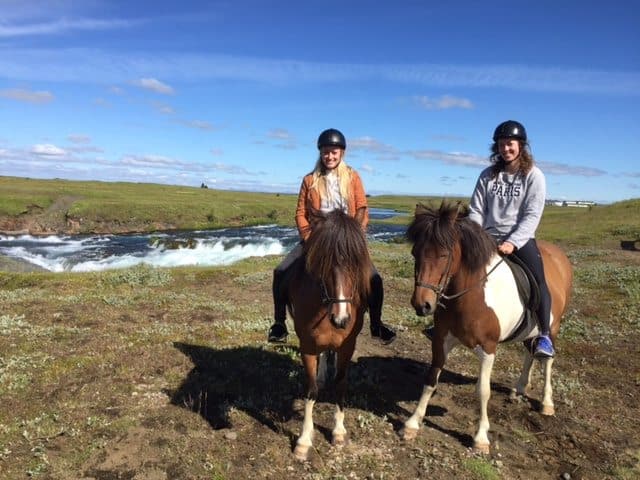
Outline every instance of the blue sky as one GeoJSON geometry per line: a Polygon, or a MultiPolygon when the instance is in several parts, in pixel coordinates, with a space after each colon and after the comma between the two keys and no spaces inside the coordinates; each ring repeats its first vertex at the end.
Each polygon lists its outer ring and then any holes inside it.
{"type": "Polygon", "coordinates": [[[640,3],[589,1],[474,1],[440,2],[399,0],[393,2],[314,0],[305,1],[253,0],[205,1],[0,0],[0,175],[91,180],[148,182],[198,186],[203,182],[211,188],[297,193],[302,176],[311,170],[317,156],[315,140],[322,129],[338,128],[347,135],[347,161],[361,173],[368,193],[469,196],[487,159],[493,128],[504,119],[519,119],[527,128],[535,159],[547,176],[547,198],[609,202],[640,197],[640,3]]]}

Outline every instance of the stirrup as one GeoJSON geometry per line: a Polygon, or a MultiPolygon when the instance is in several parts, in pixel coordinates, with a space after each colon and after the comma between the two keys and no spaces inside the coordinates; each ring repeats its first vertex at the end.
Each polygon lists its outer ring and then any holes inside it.
{"type": "Polygon", "coordinates": [[[533,343],[534,347],[533,356],[538,359],[551,358],[555,357],[555,351],[551,340],[548,335],[540,335],[535,339],[533,343]]]}
{"type": "Polygon", "coordinates": [[[273,343],[286,343],[288,335],[288,332],[285,324],[280,323],[276,322],[270,328],[268,334],[268,342],[273,343]]]}

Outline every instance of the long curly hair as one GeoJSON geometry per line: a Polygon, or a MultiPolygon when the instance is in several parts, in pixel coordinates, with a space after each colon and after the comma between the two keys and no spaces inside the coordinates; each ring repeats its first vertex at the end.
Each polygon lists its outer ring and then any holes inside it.
{"type": "MultiPolygon", "coordinates": [[[[520,150],[520,161],[518,173],[524,176],[530,171],[534,164],[534,160],[529,143],[519,140],[520,150]]],[[[494,142],[491,147],[491,151],[490,160],[493,165],[492,171],[493,177],[497,176],[499,172],[504,171],[505,167],[505,163],[499,152],[498,142],[494,142]]]]}

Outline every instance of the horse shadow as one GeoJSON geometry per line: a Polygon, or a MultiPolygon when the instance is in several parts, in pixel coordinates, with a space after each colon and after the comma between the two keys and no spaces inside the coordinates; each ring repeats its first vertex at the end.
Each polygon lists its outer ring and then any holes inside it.
{"type": "MultiPolygon", "coordinates": [[[[401,357],[360,357],[349,369],[349,393],[347,400],[349,406],[368,411],[380,417],[386,417],[398,434],[403,427],[405,422],[411,415],[422,392],[425,376],[429,367],[428,363],[401,357]],[[401,404],[408,404],[406,408],[401,404]]],[[[462,432],[444,428],[429,419],[443,417],[448,413],[448,408],[432,401],[428,406],[426,415],[423,422],[428,427],[439,431],[455,439],[466,446],[472,445],[473,441],[471,436],[462,432]]],[[[463,375],[443,368],[439,380],[439,387],[443,385],[468,385],[476,383],[476,378],[463,375]]],[[[439,395],[437,389],[434,395],[439,395]]]]}
{"type": "MultiPolygon", "coordinates": [[[[229,413],[234,409],[242,410],[263,425],[277,433],[283,433],[282,424],[292,419],[301,420],[303,415],[294,408],[294,401],[303,397],[305,384],[304,369],[299,359],[294,354],[296,349],[290,346],[283,352],[273,348],[239,347],[220,349],[199,345],[175,342],[174,347],[190,359],[194,366],[178,388],[167,392],[172,404],[199,414],[215,430],[233,428],[229,413]]],[[[420,396],[428,363],[401,357],[384,357],[370,356],[351,361],[348,374],[347,407],[363,410],[390,422],[396,432],[400,430],[420,396]]],[[[436,402],[429,405],[424,422],[428,427],[438,430],[465,445],[472,445],[473,441],[470,435],[442,427],[429,419],[447,415],[447,409],[436,402]]],[[[438,385],[467,385],[476,383],[476,378],[443,369],[438,385]]],[[[320,393],[318,402],[333,402],[333,383],[329,382],[320,393]]],[[[316,424],[318,431],[330,441],[331,428],[316,424]]],[[[508,393],[509,389],[492,383],[492,389],[508,393]]],[[[291,441],[295,442],[296,434],[288,431],[291,441]]]]}
{"type": "Polygon", "coordinates": [[[296,395],[300,396],[300,385],[296,372],[300,369],[299,362],[286,355],[271,350],[254,347],[239,347],[223,349],[217,349],[205,346],[174,342],[174,347],[188,357],[193,362],[193,367],[181,384],[176,390],[166,391],[172,404],[200,414],[214,430],[231,428],[230,411],[234,408],[242,410],[273,431],[281,431],[276,422],[287,421],[294,416],[293,401],[296,395]]]}

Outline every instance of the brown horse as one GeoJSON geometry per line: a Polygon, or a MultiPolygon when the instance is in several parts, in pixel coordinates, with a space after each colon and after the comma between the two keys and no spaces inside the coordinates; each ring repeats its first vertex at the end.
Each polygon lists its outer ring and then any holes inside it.
{"type": "Polygon", "coordinates": [[[306,372],[307,382],[303,427],[294,452],[297,458],[306,460],[309,449],[312,445],[313,427],[312,411],[318,396],[319,384],[319,359],[322,353],[328,351],[335,352],[335,387],[336,401],[335,424],[332,434],[332,443],[337,446],[344,445],[346,438],[346,430],[344,426],[344,403],[347,379],[347,369],[355,348],[357,336],[361,330],[370,287],[371,264],[365,236],[359,221],[337,209],[326,215],[319,215],[313,222],[312,234],[305,243],[303,260],[292,267],[292,276],[288,283],[288,306],[300,344],[300,351],[306,372]]]}
{"type": "MultiPolygon", "coordinates": [[[[520,329],[525,309],[519,295],[512,271],[498,254],[495,240],[478,225],[468,218],[468,209],[459,204],[453,205],[443,202],[439,209],[418,205],[407,235],[413,246],[412,251],[415,261],[415,286],[411,302],[418,315],[434,314],[434,329],[432,341],[432,362],[426,377],[421,397],[414,413],[405,423],[401,435],[407,440],[415,438],[426,412],[429,400],[436,388],[439,377],[451,349],[459,343],[475,351],[480,361],[480,368],[477,387],[480,403],[480,416],[479,427],[474,439],[474,450],[489,453],[489,423],[487,408],[490,395],[490,379],[498,342],[515,340],[524,341],[526,346],[538,333],[538,328],[534,321],[520,329]]],[[[551,337],[554,341],[560,329],[560,321],[568,303],[572,281],[572,268],[567,257],[558,247],[543,241],[537,241],[551,298],[551,337]]],[[[545,378],[541,413],[548,416],[555,413],[552,397],[551,376],[552,358],[542,360],[545,378]]],[[[530,382],[530,371],[534,359],[527,348],[521,374],[511,395],[525,395],[530,382]]]]}

